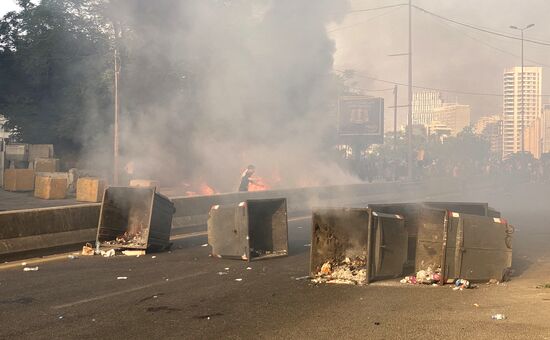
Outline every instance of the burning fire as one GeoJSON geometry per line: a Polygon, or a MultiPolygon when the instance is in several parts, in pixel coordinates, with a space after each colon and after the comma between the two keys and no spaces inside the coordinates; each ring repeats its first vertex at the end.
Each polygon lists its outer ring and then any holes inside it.
{"type": "Polygon", "coordinates": [[[182,183],[185,193],[186,196],[213,195],[218,193],[209,185],[205,182],[203,181],[197,186],[192,185],[188,183],[182,183]]]}
{"type": "Polygon", "coordinates": [[[206,183],[204,182],[202,182],[199,187],[199,194],[202,195],[211,195],[216,194],[215,190],[206,183]]]}
{"type": "Polygon", "coordinates": [[[270,185],[266,183],[264,179],[260,177],[253,177],[255,178],[251,178],[251,182],[250,182],[248,187],[248,191],[263,191],[271,189],[270,185]]]}

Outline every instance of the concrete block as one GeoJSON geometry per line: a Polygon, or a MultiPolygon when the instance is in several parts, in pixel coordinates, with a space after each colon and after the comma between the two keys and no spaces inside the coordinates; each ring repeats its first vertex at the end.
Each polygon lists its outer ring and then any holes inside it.
{"type": "Polygon", "coordinates": [[[57,172],[59,169],[59,159],[51,158],[36,158],[34,162],[34,168],[35,172],[57,172]]]}
{"type": "Polygon", "coordinates": [[[34,181],[35,173],[33,169],[6,169],[4,172],[4,184],[3,189],[9,191],[34,191],[34,181]]]}
{"type": "Polygon", "coordinates": [[[41,174],[37,174],[35,181],[35,189],[34,196],[38,198],[45,199],[62,199],[66,198],[67,190],[67,182],[66,178],[57,177],[41,174]]]}
{"type": "Polygon", "coordinates": [[[89,177],[85,177],[77,179],[76,197],[77,201],[88,202],[102,202],[103,193],[105,188],[105,181],[101,179],[97,178],[89,177]]]}
{"type": "Polygon", "coordinates": [[[32,162],[39,158],[53,158],[54,156],[54,149],[53,144],[31,144],[30,146],[29,144],[28,158],[30,162],[32,162]]]}

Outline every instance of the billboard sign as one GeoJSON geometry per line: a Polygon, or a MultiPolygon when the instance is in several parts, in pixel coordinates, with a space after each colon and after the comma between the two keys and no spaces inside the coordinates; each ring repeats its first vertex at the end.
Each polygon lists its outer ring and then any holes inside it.
{"type": "Polygon", "coordinates": [[[364,96],[347,96],[339,98],[338,109],[338,125],[337,127],[339,136],[344,137],[364,137],[366,142],[374,144],[379,144],[383,143],[384,129],[384,102],[383,98],[379,98],[364,96]]]}

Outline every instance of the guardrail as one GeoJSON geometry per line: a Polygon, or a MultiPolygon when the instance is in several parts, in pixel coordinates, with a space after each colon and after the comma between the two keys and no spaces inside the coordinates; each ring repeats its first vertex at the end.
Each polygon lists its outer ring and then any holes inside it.
{"type": "MultiPolygon", "coordinates": [[[[186,229],[190,231],[196,231],[196,226],[205,224],[211,206],[235,203],[248,199],[260,199],[284,197],[288,203],[288,211],[292,213],[309,211],[312,207],[321,206],[364,204],[368,202],[377,202],[389,198],[403,200],[419,200],[431,195],[461,191],[471,186],[487,185],[486,181],[472,181],[466,182],[455,179],[431,179],[426,181],[408,182],[369,183],[267,191],[238,193],[231,193],[206,196],[182,197],[172,197],[176,210],[173,221],[173,227],[180,233],[185,233],[186,229]]],[[[88,242],[95,239],[99,216],[100,204],[79,205],[0,212],[0,261],[3,255],[88,242]]]]}

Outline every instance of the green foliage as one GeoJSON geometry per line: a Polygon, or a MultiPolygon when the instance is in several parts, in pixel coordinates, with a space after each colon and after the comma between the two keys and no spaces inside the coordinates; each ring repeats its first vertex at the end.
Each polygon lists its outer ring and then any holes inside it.
{"type": "Polygon", "coordinates": [[[12,128],[16,127],[22,140],[31,143],[54,143],[58,149],[78,150],[87,137],[86,115],[94,112],[104,129],[111,122],[105,116],[111,109],[111,89],[112,77],[111,73],[110,43],[103,24],[90,12],[96,2],[84,0],[44,0],[37,6],[28,1],[20,0],[21,11],[8,13],[0,22],[0,89],[0,112],[7,117],[12,128]]]}

